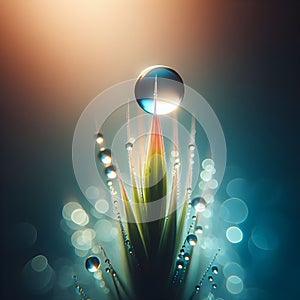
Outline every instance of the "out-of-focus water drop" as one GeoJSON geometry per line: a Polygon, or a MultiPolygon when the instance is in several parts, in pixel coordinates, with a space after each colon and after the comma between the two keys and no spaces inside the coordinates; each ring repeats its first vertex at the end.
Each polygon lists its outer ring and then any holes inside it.
{"type": "Polygon", "coordinates": [[[206,202],[204,198],[202,197],[197,197],[193,199],[191,203],[192,207],[198,212],[203,212],[206,208],[207,203],[206,202]]]}
{"type": "Polygon", "coordinates": [[[193,144],[189,144],[189,150],[193,151],[194,149],[195,151],[195,145],[193,144]]]}
{"type": "Polygon", "coordinates": [[[111,179],[115,179],[117,176],[117,172],[115,166],[111,165],[107,167],[106,167],[104,171],[106,176],[107,176],[107,178],[111,179]]]}
{"type": "Polygon", "coordinates": [[[135,87],[135,96],[140,107],[145,111],[150,114],[154,114],[155,105],[154,104],[154,93],[155,81],[157,77],[157,91],[156,114],[160,115],[167,114],[171,112],[177,108],[181,102],[184,94],[184,86],[183,81],[179,74],[174,70],[169,67],[161,65],[156,65],[147,68],[140,74],[136,82],[135,87]]]}
{"type": "Polygon", "coordinates": [[[184,261],[182,259],[178,259],[180,260],[176,260],[178,261],[176,263],[177,269],[183,269],[184,265],[184,261]]]}
{"type": "Polygon", "coordinates": [[[103,164],[107,165],[111,164],[112,161],[111,150],[106,148],[101,148],[99,152],[99,157],[103,164]]]}
{"type": "Polygon", "coordinates": [[[189,245],[194,246],[195,246],[197,242],[197,238],[196,235],[192,234],[189,234],[186,239],[189,245]]]}
{"type": "Polygon", "coordinates": [[[203,230],[202,226],[199,225],[195,227],[195,233],[202,234],[203,232],[203,230]]]}
{"type": "Polygon", "coordinates": [[[217,266],[213,266],[212,268],[212,272],[215,274],[218,274],[219,271],[217,266]]]}
{"type": "Polygon", "coordinates": [[[184,255],[184,259],[187,261],[191,260],[190,259],[190,257],[189,253],[185,253],[184,255]]]}
{"type": "Polygon", "coordinates": [[[215,300],[215,298],[213,294],[213,293],[210,292],[208,295],[207,300],[215,300]]]}
{"type": "Polygon", "coordinates": [[[99,257],[95,256],[91,256],[87,258],[85,262],[85,266],[88,271],[92,273],[96,272],[99,268],[101,263],[99,257]]]}
{"type": "Polygon", "coordinates": [[[100,145],[103,143],[104,139],[103,134],[99,133],[98,133],[96,137],[96,143],[100,145]]]}
{"type": "Polygon", "coordinates": [[[213,281],[213,277],[210,275],[209,277],[208,275],[208,279],[211,283],[213,281]]]}
{"type": "Polygon", "coordinates": [[[133,148],[133,143],[131,142],[127,142],[125,145],[125,147],[127,151],[131,151],[133,148]]]}

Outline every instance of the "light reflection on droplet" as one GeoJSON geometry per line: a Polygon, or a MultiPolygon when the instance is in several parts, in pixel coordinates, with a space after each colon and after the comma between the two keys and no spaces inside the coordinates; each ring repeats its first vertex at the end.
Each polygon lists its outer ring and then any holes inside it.
{"type": "Polygon", "coordinates": [[[104,141],[103,134],[99,133],[98,133],[96,137],[96,140],[97,144],[101,145],[103,142],[104,141]]]}
{"type": "Polygon", "coordinates": [[[199,212],[203,212],[206,208],[207,203],[206,202],[204,198],[202,197],[197,197],[195,198],[191,201],[191,203],[192,207],[196,210],[195,211],[199,212]]]}
{"type": "Polygon", "coordinates": [[[204,233],[203,232],[203,230],[202,226],[199,225],[195,227],[195,233],[200,234],[204,233]]]}
{"type": "Polygon", "coordinates": [[[171,112],[176,109],[181,102],[184,92],[184,85],[182,79],[178,73],[174,70],[166,66],[160,65],[156,65],[147,68],[140,74],[136,82],[135,87],[135,96],[140,107],[145,111],[151,114],[154,114],[154,109],[156,109],[156,113],[159,115],[167,114],[171,112]],[[156,107],[154,102],[155,82],[157,83],[156,100],[156,107]]]}
{"type": "Polygon", "coordinates": [[[87,258],[85,262],[85,266],[88,271],[92,273],[96,272],[99,269],[101,262],[98,256],[91,256],[87,258]]]}
{"type": "Polygon", "coordinates": [[[115,166],[111,165],[107,167],[106,167],[104,171],[106,176],[107,176],[108,179],[115,179],[117,176],[117,172],[115,166]]]}
{"type": "Polygon", "coordinates": [[[111,150],[107,148],[101,148],[99,152],[99,158],[104,165],[107,165],[111,164],[112,160],[111,150]]]}
{"type": "Polygon", "coordinates": [[[128,141],[125,145],[126,150],[128,151],[132,151],[133,147],[133,143],[129,142],[128,141]]]}
{"type": "Polygon", "coordinates": [[[218,274],[219,271],[217,266],[212,266],[212,271],[214,274],[218,274]]]}
{"type": "Polygon", "coordinates": [[[196,235],[192,234],[191,234],[189,235],[188,235],[186,239],[189,244],[189,245],[194,246],[195,246],[197,242],[197,238],[196,235]]]}

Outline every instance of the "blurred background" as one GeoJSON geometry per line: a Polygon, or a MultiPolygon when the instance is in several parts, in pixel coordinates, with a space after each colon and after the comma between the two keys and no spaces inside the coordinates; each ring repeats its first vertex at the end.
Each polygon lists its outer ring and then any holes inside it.
{"type": "Polygon", "coordinates": [[[137,77],[145,67],[156,64],[164,64],[172,67],[180,73],[186,84],[196,90],[208,101],[221,122],[227,143],[228,167],[224,182],[237,177],[245,178],[250,186],[260,186],[248,204],[250,222],[270,216],[278,236],[279,245],[258,260],[249,260],[249,285],[264,291],[256,294],[258,299],[279,299],[296,298],[298,294],[298,216],[299,208],[297,188],[299,184],[299,127],[298,122],[300,40],[299,35],[300,1],[193,1],[147,1],[67,0],[23,1],[0,1],[0,77],[3,187],[1,195],[2,251],[0,296],[6,299],[58,299],[51,289],[43,294],[35,294],[24,286],[21,275],[25,264],[38,254],[44,254],[52,265],[61,257],[72,259],[74,252],[60,226],[62,206],[73,198],[87,204],[77,185],[73,172],[71,151],[74,128],[81,113],[88,103],[103,90],[118,82],[137,77]]]}

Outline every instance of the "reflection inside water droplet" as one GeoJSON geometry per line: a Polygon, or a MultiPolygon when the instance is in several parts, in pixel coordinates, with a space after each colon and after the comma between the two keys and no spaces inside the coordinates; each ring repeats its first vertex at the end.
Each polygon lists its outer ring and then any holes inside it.
{"type": "Polygon", "coordinates": [[[92,273],[96,272],[99,269],[100,265],[100,259],[96,256],[91,256],[87,258],[85,262],[85,266],[88,271],[92,273]]]}
{"type": "Polygon", "coordinates": [[[135,87],[135,96],[140,107],[145,111],[149,113],[154,114],[154,103],[155,81],[157,77],[157,95],[156,112],[158,115],[167,114],[175,110],[180,103],[183,97],[184,91],[184,85],[182,79],[176,71],[168,67],[161,65],[156,65],[148,68],[143,71],[138,78],[135,87]]]}

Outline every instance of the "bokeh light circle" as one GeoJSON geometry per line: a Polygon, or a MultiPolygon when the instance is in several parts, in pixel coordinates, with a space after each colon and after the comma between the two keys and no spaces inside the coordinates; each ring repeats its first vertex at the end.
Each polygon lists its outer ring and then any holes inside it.
{"type": "Polygon", "coordinates": [[[231,227],[229,227],[226,231],[226,238],[227,238],[229,242],[233,243],[237,243],[241,242],[243,238],[243,234],[240,228],[233,226],[231,227]]]}
{"type": "Polygon", "coordinates": [[[235,275],[231,275],[233,276],[229,276],[226,281],[226,287],[228,291],[232,294],[237,294],[241,293],[244,287],[244,285],[243,280],[239,277],[235,275]]]}
{"type": "Polygon", "coordinates": [[[256,226],[252,231],[251,238],[254,245],[258,248],[264,250],[275,250],[278,246],[278,238],[276,234],[272,229],[272,228],[261,226],[256,226]]]}
{"type": "Polygon", "coordinates": [[[244,201],[238,198],[230,198],[226,200],[225,200],[220,207],[220,215],[223,220],[229,223],[239,224],[245,221],[248,216],[248,208],[244,201]]]}
{"type": "Polygon", "coordinates": [[[223,273],[225,277],[226,278],[231,277],[229,276],[235,275],[243,279],[245,278],[245,271],[241,265],[236,262],[231,261],[227,263],[226,263],[223,268],[223,273]]]}
{"type": "Polygon", "coordinates": [[[97,200],[95,204],[95,208],[98,212],[102,213],[106,213],[109,209],[109,205],[108,201],[107,201],[104,199],[101,199],[97,200]]]}
{"type": "Polygon", "coordinates": [[[236,179],[232,179],[227,185],[226,190],[227,194],[231,197],[242,197],[246,194],[247,188],[248,187],[247,184],[246,180],[242,178],[234,178],[236,179]]]}
{"type": "Polygon", "coordinates": [[[31,264],[32,269],[36,271],[37,272],[41,272],[47,268],[48,262],[47,258],[44,256],[42,255],[38,255],[32,259],[31,264]]]}

